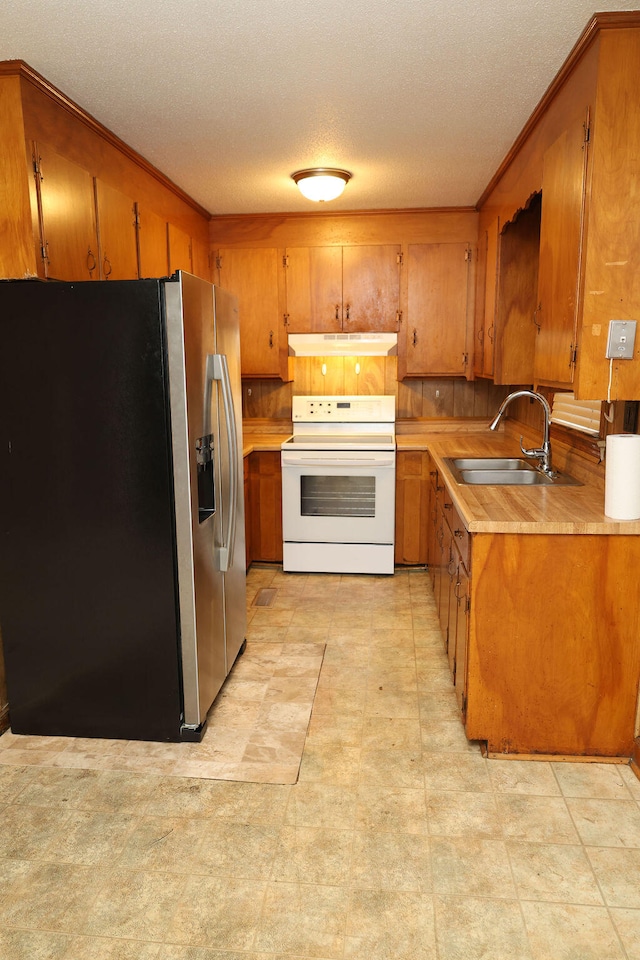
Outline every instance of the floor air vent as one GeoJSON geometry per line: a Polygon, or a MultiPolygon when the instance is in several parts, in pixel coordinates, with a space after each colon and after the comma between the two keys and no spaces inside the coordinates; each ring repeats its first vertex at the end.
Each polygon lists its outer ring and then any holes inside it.
{"type": "Polygon", "coordinates": [[[277,588],[262,588],[257,592],[252,605],[259,606],[271,606],[275,598],[277,592],[277,588]]]}

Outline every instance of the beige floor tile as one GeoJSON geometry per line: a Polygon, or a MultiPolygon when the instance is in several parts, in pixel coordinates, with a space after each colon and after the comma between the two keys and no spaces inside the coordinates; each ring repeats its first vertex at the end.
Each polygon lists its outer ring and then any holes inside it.
{"type": "Polygon", "coordinates": [[[261,881],[227,878],[195,876],[186,882],[182,896],[173,911],[167,931],[163,939],[167,942],[207,946],[218,950],[245,951],[252,948],[259,921],[265,893],[265,883],[261,881]]]}
{"type": "Polygon", "coordinates": [[[54,838],[41,858],[50,862],[109,866],[124,848],[129,834],[137,822],[137,818],[132,814],[123,813],[84,811],[71,810],[65,817],[63,828],[54,838]]]}
{"type": "Polygon", "coordinates": [[[633,801],[597,799],[589,800],[568,798],[567,803],[582,842],[592,846],[604,846],[640,848],[640,805],[633,801]]]}
{"type": "Polygon", "coordinates": [[[496,797],[505,836],[511,839],[542,843],[562,843],[575,844],[579,842],[578,834],[563,798],[513,795],[498,795],[496,797]]]}
{"type": "Polygon", "coordinates": [[[305,883],[323,884],[333,886],[346,883],[348,879],[353,839],[352,831],[295,826],[285,826],[281,830],[277,841],[271,879],[276,882],[305,883]]]}
{"type": "Polygon", "coordinates": [[[26,929],[68,933],[86,932],[84,926],[96,898],[110,881],[110,873],[102,867],[92,867],[31,862],[16,880],[11,889],[11,896],[0,900],[0,929],[16,927],[26,929]]]}
{"type": "Polygon", "coordinates": [[[351,885],[353,889],[364,889],[398,891],[410,891],[428,894],[432,893],[431,862],[429,841],[427,837],[402,833],[386,833],[367,831],[357,831],[354,836],[351,872],[351,885]]]}
{"type": "Polygon", "coordinates": [[[138,818],[135,828],[130,832],[118,861],[119,869],[138,871],[174,873],[183,874],[193,872],[197,851],[206,828],[202,820],[182,818],[144,817],[138,818]]]}
{"type": "Polygon", "coordinates": [[[480,755],[478,743],[467,740],[463,726],[460,718],[456,716],[452,717],[432,717],[422,717],[420,725],[423,750],[427,753],[444,753],[448,754],[465,753],[480,755]]]}
{"type": "Polygon", "coordinates": [[[362,730],[362,745],[365,750],[391,748],[418,752],[421,748],[421,736],[420,723],[418,719],[395,718],[374,716],[366,716],[362,730]]]}
{"type": "Polygon", "coordinates": [[[423,789],[405,789],[397,787],[373,786],[362,784],[358,791],[358,799],[356,823],[359,830],[376,830],[426,835],[428,831],[425,796],[423,789]]]}
{"type": "Polygon", "coordinates": [[[623,766],[615,764],[580,763],[556,763],[553,768],[564,797],[595,798],[628,800],[632,798],[623,778],[623,766]]]}
{"type": "Polygon", "coordinates": [[[344,935],[347,906],[343,889],[339,886],[283,882],[268,884],[262,916],[255,940],[255,948],[259,951],[336,959],[343,957],[344,935]]]}
{"type": "MultiPolygon", "coordinates": [[[[555,778],[551,763],[543,761],[528,761],[491,759],[487,765],[494,790],[501,793],[549,796],[559,796],[561,791],[555,778]]],[[[564,765],[558,764],[559,768],[564,765]]]]}
{"type": "Polygon", "coordinates": [[[615,909],[611,911],[612,919],[617,930],[621,941],[627,953],[627,960],[640,960],[640,910],[620,909],[615,909]]]}
{"type": "Polygon", "coordinates": [[[593,871],[583,847],[566,844],[508,842],[507,846],[518,893],[522,899],[590,905],[602,905],[603,901],[593,871]]]}
{"type": "Polygon", "coordinates": [[[457,754],[452,761],[452,755],[432,754],[424,754],[423,761],[426,787],[428,791],[460,791],[466,793],[491,793],[491,785],[487,767],[488,761],[481,756],[474,754],[467,755],[457,754]]]}
{"type": "Polygon", "coordinates": [[[85,770],[65,770],[48,767],[41,767],[31,776],[25,786],[16,799],[17,803],[38,806],[48,806],[68,809],[80,806],[88,793],[92,791],[100,776],[100,772],[85,770]]]}
{"type": "Polygon", "coordinates": [[[451,836],[489,838],[489,837],[502,838],[502,824],[499,816],[495,798],[492,794],[478,793],[452,792],[427,792],[427,813],[430,836],[451,836]]]}
{"type": "Polygon", "coordinates": [[[431,854],[433,885],[436,894],[449,895],[486,897],[496,899],[515,899],[516,893],[512,878],[508,854],[504,842],[495,838],[487,839],[464,837],[431,837],[431,854]]]}
{"type": "Polygon", "coordinates": [[[409,750],[396,747],[389,747],[378,749],[366,749],[362,751],[360,770],[360,782],[364,785],[374,785],[423,789],[424,783],[420,750],[409,750]]]}
{"type": "Polygon", "coordinates": [[[307,739],[299,771],[298,782],[305,782],[329,783],[346,786],[354,786],[358,783],[360,775],[360,768],[361,748],[338,742],[317,739],[307,739]]]}
{"type": "Polygon", "coordinates": [[[552,904],[524,901],[522,906],[533,957],[537,960],[576,960],[622,960],[624,955],[618,936],[605,907],[564,904],[552,904]]]}
{"type": "MultiPolygon", "coordinates": [[[[496,900],[486,899],[435,897],[438,960],[533,960],[529,947],[519,904],[513,900],[496,900]]],[[[549,953],[544,960],[556,960],[555,954],[549,953]]],[[[541,953],[538,960],[543,960],[541,953]]]]}
{"type": "Polygon", "coordinates": [[[252,880],[265,880],[269,878],[281,828],[273,824],[233,823],[218,821],[209,821],[198,823],[198,836],[190,859],[192,873],[252,880]]]}
{"type": "Polygon", "coordinates": [[[97,938],[83,937],[74,939],[64,960],[160,960],[161,945],[157,943],[143,943],[137,940],[116,940],[108,938],[97,938]]]}
{"type": "Polygon", "coordinates": [[[436,960],[436,948],[433,904],[431,898],[418,893],[381,890],[356,890],[351,894],[344,955],[347,960],[414,960],[436,960]]]}
{"type": "Polygon", "coordinates": [[[345,828],[353,828],[355,824],[357,801],[357,793],[355,788],[332,784],[303,782],[298,784],[292,789],[285,819],[286,825],[295,826],[345,828]]]}
{"type": "Polygon", "coordinates": [[[62,960],[69,949],[73,939],[68,935],[37,931],[13,930],[0,930],[0,957],[4,960],[44,960],[62,960]]]}
{"type": "Polygon", "coordinates": [[[618,768],[621,776],[632,796],[635,800],[640,802],[640,779],[634,772],[630,766],[622,766],[618,768]]]}
{"type": "Polygon", "coordinates": [[[0,803],[9,803],[16,799],[34,774],[34,767],[30,766],[0,766],[0,803]]]}
{"type": "Polygon", "coordinates": [[[587,847],[586,852],[601,888],[605,902],[609,907],[630,908],[640,910],[640,849],[630,849],[587,847]]]}
{"type": "Polygon", "coordinates": [[[4,807],[1,811],[0,848],[0,857],[28,860],[33,859],[45,859],[46,851],[56,838],[65,828],[65,822],[72,811],[61,811],[55,808],[43,808],[16,804],[4,807]]]}

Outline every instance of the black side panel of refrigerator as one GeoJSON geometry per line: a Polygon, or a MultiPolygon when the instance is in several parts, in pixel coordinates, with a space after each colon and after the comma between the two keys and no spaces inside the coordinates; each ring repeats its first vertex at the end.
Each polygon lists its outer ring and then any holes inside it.
{"type": "Polygon", "coordinates": [[[174,546],[174,515],[161,291],[158,281],[56,283],[0,281],[0,622],[5,650],[11,729],[16,733],[135,739],[180,740],[181,693],[174,546]]]}

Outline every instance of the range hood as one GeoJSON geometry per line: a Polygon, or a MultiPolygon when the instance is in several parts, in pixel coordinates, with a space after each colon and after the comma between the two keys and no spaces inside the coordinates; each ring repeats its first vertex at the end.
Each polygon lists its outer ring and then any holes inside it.
{"type": "Polygon", "coordinates": [[[363,333],[340,333],[288,334],[289,355],[296,357],[332,356],[389,356],[397,354],[397,333],[390,333],[367,332],[363,333]]]}

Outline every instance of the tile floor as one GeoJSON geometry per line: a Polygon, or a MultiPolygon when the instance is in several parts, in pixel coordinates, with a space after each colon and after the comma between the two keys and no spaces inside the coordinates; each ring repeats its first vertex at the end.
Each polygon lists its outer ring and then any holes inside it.
{"type": "Polygon", "coordinates": [[[463,736],[440,637],[428,577],[424,572],[399,572],[392,578],[286,575],[275,569],[255,569],[249,575],[249,601],[261,586],[278,589],[272,607],[250,607],[249,644],[327,644],[297,784],[249,783],[167,775],[156,768],[119,770],[0,763],[0,957],[4,960],[435,960],[640,960],[640,784],[627,766],[488,760],[463,736]]]}

